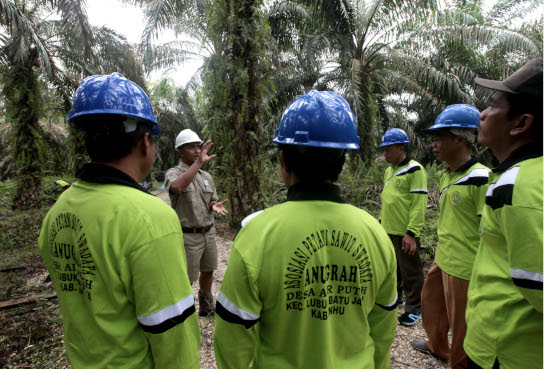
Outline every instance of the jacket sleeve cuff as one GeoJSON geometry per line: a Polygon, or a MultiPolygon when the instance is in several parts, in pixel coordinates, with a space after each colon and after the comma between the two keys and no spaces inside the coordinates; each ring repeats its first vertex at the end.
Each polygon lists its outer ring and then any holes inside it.
{"type": "Polygon", "coordinates": [[[410,230],[407,230],[406,235],[408,235],[415,238],[416,237],[415,233],[410,230]]]}

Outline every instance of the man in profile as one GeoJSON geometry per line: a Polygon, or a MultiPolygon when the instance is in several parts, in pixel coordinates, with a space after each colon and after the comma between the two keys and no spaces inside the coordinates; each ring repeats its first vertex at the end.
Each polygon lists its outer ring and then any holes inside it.
{"type": "Polygon", "coordinates": [[[481,239],[475,261],[468,291],[467,320],[467,331],[464,347],[469,359],[469,368],[542,368],[543,364],[543,212],[542,114],[543,110],[543,59],[539,58],[531,61],[504,81],[494,81],[476,78],[476,84],[495,91],[492,97],[492,104],[480,114],[478,137],[479,143],[489,148],[500,163],[490,176],[481,225],[481,239]]]}
{"type": "Polygon", "coordinates": [[[467,369],[467,356],[463,349],[466,327],[465,315],[467,299],[467,292],[473,265],[480,239],[479,227],[488,184],[489,170],[470,155],[479,121],[479,111],[475,107],[464,104],[455,104],[447,107],[440,113],[435,122],[426,132],[433,135],[432,151],[437,160],[446,162],[447,169],[440,173],[439,186],[440,197],[439,202],[440,211],[437,230],[439,240],[435,255],[435,259],[426,277],[422,293],[422,312],[423,326],[428,337],[427,341],[415,340],[411,342],[411,346],[420,351],[430,353],[449,361],[452,369],[467,369]],[[449,335],[451,330],[451,346],[449,335]]]}

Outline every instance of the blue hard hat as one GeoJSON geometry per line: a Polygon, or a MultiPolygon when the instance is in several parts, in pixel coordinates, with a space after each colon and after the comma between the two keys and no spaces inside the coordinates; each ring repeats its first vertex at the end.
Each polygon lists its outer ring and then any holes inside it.
{"type": "Polygon", "coordinates": [[[444,130],[449,128],[478,129],[480,112],[476,107],[465,104],[456,104],[448,106],[440,113],[435,121],[434,125],[424,131],[444,130]]]}
{"type": "Polygon", "coordinates": [[[89,115],[112,114],[138,118],[151,124],[152,134],[156,135],[160,133],[161,129],[153,112],[149,98],[141,88],[133,82],[127,79],[121,73],[113,73],[109,75],[95,75],[85,78],[81,83],[75,94],[72,105],[72,109],[69,113],[69,121],[76,129],[84,130],[77,126],[76,118],[89,115]]]}
{"type": "Polygon", "coordinates": [[[389,145],[410,143],[410,141],[408,136],[404,130],[397,128],[391,128],[393,129],[388,129],[382,138],[382,143],[377,147],[389,146],[389,145]]]}
{"type": "Polygon", "coordinates": [[[341,149],[359,149],[359,138],[356,125],[355,118],[346,100],[335,92],[310,90],[304,95],[294,100],[283,113],[279,127],[276,131],[273,142],[280,144],[294,145],[341,149]]]}

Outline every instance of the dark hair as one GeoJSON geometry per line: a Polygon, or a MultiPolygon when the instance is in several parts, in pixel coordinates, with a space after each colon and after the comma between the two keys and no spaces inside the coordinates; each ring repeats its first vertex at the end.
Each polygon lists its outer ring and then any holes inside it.
{"type": "Polygon", "coordinates": [[[279,145],[279,149],[283,151],[285,163],[290,170],[294,172],[300,182],[307,183],[321,183],[328,180],[337,181],[339,175],[342,170],[345,159],[345,149],[339,149],[324,148],[290,145],[279,145]]]}
{"type": "Polygon", "coordinates": [[[86,131],[85,140],[88,153],[92,161],[99,162],[109,162],[117,160],[129,155],[132,150],[140,140],[144,137],[146,133],[150,133],[149,138],[153,144],[150,124],[138,119],[136,128],[133,132],[125,133],[125,125],[122,123],[128,118],[122,115],[104,114],[100,115],[89,115],[81,117],[74,123],[86,131]]]}
{"type": "Polygon", "coordinates": [[[534,138],[535,142],[542,144],[543,128],[543,103],[542,98],[519,94],[520,95],[515,94],[505,93],[505,97],[509,106],[509,110],[507,115],[508,119],[514,119],[514,118],[524,114],[531,114],[534,118],[534,122],[531,128],[531,136],[534,138]]]}

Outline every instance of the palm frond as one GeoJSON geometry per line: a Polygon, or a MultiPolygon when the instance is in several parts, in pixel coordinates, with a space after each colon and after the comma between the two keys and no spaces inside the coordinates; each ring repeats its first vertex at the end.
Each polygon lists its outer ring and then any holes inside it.
{"type": "Polygon", "coordinates": [[[498,26],[510,25],[514,19],[521,19],[542,4],[542,2],[538,0],[499,0],[494,4],[487,14],[486,17],[491,24],[498,26]]]}
{"type": "Polygon", "coordinates": [[[49,51],[36,29],[32,21],[27,18],[23,12],[12,3],[6,0],[0,0],[0,23],[8,32],[9,37],[6,43],[7,57],[15,62],[26,64],[33,55],[31,55],[31,45],[35,45],[40,63],[41,67],[47,75],[51,75],[52,71],[52,62],[49,51]]]}
{"type": "Polygon", "coordinates": [[[65,35],[69,35],[69,40],[74,44],[78,44],[78,47],[83,47],[86,56],[90,58],[91,52],[91,46],[93,42],[92,37],[91,27],[88,21],[86,11],[86,0],[59,0],[57,7],[61,15],[63,23],[63,30],[65,35]]]}

